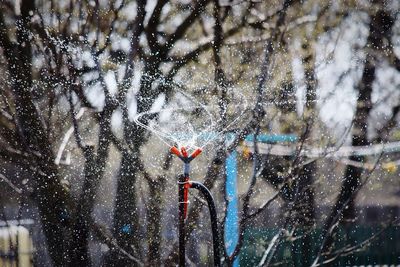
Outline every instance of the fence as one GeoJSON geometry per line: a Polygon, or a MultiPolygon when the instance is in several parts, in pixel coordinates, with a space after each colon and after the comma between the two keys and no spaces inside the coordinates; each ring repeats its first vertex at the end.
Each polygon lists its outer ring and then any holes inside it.
{"type": "MultiPolygon", "coordinates": [[[[362,247],[355,252],[349,255],[338,257],[330,266],[351,266],[386,265],[388,266],[400,264],[400,226],[390,226],[375,238],[369,242],[367,246],[362,247]]],[[[321,242],[320,237],[321,229],[317,229],[309,233],[309,240],[299,239],[294,241],[287,238],[281,241],[277,248],[276,252],[271,265],[289,266],[309,266],[317,253],[321,242]],[[307,265],[303,262],[309,263],[307,265]]],[[[267,248],[269,243],[278,231],[278,229],[248,229],[245,233],[245,240],[244,247],[240,255],[240,266],[257,266],[261,259],[263,254],[267,248]]],[[[348,246],[359,244],[364,241],[370,239],[374,234],[379,232],[383,228],[376,226],[367,226],[353,225],[353,226],[337,229],[335,241],[334,250],[342,249],[348,246]]],[[[294,236],[300,236],[305,233],[296,232],[294,236]]]]}
{"type": "Polygon", "coordinates": [[[28,229],[22,226],[10,225],[0,226],[0,267],[29,267],[33,266],[33,248],[32,239],[28,230],[28,229]]]}

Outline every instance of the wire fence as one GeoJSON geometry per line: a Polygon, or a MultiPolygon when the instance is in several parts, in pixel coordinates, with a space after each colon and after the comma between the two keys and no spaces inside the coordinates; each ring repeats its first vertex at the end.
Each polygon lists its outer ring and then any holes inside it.
{"type": "MultiPolygon", "coordinates": [[[[335,241],[333,245],[332,252],[333,252],[359,244],[367,240],[366,245],[361,247],[352,253],[347,255],[343,254],[327,266],[395,266],[400,265],[400,226],[390,226],[375,238],[369,241],[372,236],[382,230],[382,226],[373,226],[351,225],[352,226],[340,227],[335,234],[335,241]]],[[[273,266],[311,266],[315,256],[320,248],[320,244],[321,228],[306,232],[297,230],[283,238],[278,245],[274,258],[271,264],[273,266]]],[[[245,233],[245,244],[240,255],[240,267],[257,266],[270,242],[279,230],[271,228],[261,229],[254,229],[248,229],[245,233]]]]}

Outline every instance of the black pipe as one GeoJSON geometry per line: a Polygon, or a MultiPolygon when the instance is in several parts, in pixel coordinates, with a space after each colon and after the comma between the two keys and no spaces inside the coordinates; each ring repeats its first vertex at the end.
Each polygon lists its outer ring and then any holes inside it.
{"type": "Polygon", "coordinates": [[[219,241],[218,226],[217,214],[215,206],[215,203],[210,191],[202,183],[194,181],[190,181],[191,186],[189,187],[199,190],[202,194],[206,200],[209,208],[211,222],[212,232],[213,243],[214,257],[214,266],[221,266],[220,261],[219,241]]]}
{"type": "Polygon", "coordinates": [[[184,175],[180,175],[179,178],[178,186],[179,216],[178,234],[179,236],[179,267],[184,267],[185,265],[185,228],[184,207],[184,186],[186,182],[186,178],[184,175]]]}

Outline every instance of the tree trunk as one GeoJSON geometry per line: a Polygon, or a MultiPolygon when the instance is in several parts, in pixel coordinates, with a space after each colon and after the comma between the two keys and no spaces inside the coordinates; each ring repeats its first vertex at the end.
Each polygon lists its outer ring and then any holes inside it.
{"type": "MultiPolygon", "coordinates": [[[[141,247],[139,242],[141,238],[139,231],[140,230],[136,191],[138,165],[136,156],[129,153],[123,153],[118,177],[114,221],[114,234],[119,246],[138,258],[138,251],[141,247]]],[[[125,258],[121,258],[117,255],[114,255],[109,266],[134,266],[132,262],[125,258]]]]}
{"type": "MultiPolygon", "coordinates": [[[[297,195],[296,202],[294,206],[294,213],[295,219],[294,223],[299,227],[301,238],[294,242],[292,246],[292,251],[295,259],[299,259],[300,266],[309,266],[311,261],[312,252],[311,241],[311,229],[315,223],[314,196],[314,190],[313,185],[315,174],[317,170],[315,161],[312,162],[301,167],[298,177],[297,188],[297,195]]],[[[303,137],[305,143],[315,140],[313,130],[316,120],[316,98],[317,80],[315,72],[315,52],[313,44],[309,40],[309,38],[305,38],[302,47],[302,60],[304,71],[306,90],[306,99],[304,115],[306,126],[306,131],[303,137]]]]}
{"type": "Polygon", "coordinates": [[[65,235],[69,231],[68,226],[70,216],[68,207],[69,203],[69,196],[67,191],[63,188],[59,182],[58,172],[54,163],[54,159],[51,146],[46,134],[45,126],[42,123],[39,112],[36,108],[31,94],[32,80],[32,56],[30,34],[30,26],[31,16],[35,9],[35,1],[29,0],[23,0],[20,4],[21,15],[17,16],[16,25],[16,29],[17,44],[11,42],[7,34],[2,15],[0,23],[0,45],[4,48],[11,80],[12,91],[16,112],[15,121],[18,134],[23,143],[27,152],[31,154],[37,161],[35,176],[36,190],[33,194],[39,209],[43,229],[46,237],[48,252],[55,266],[63,266],[65,258],[64,259],[66,249],[64,245],[65,235]]]}
{"type": "MultiPolygon", "coordinates": [[[[376,77],[376,69],[377,55],[384,47],[384,39],[390,38],[391,30],[395,20],[385,10],[380,10],[372,16],[369,25],[369,34],[366,45],[366,56],[365,63],[361,79],[356,87],[358,95],[356,110],[353,120],[352,139],[352,146],[364,146],[369,144],[368,135],[368,120],[372,105],[371,97],[373,88],[373,83],[376,77]]],[[[346,169],[342,183],[340,192],[329,216],[324,225],[323,236],[329,235],[329,229],[339,220],[345,219],[347,220],[355,218],[355,205],[354,201],[361,182],[362,169],[357,167],[348,165],[346,169]]],[[[348,159],[353,161],[362,162],[366,159],[362,156],[353,156],[348,159]]],[[[331,240],[326,242],[324,250],[331,246],[332,238],[327,238],[331,240]]]]}
{"type": "MultiPolygon", "coordinates": [[[[140,250],[144,247],[139,244],[140,237],[139,220],[136,192],[137,175],[139,171],[138,160],[140,156],[139,151],[141,146],[144,142],[145,135],[145,130],[141,128],[129,120],[127,111],[125,110],[123,115],[124,121],[124,137],[129,146],[130,150],[122,153],[122,157],[118,179],[114,218],[114,233],[118,243],[121,247],[140,259],[140,250]]],[[[154,63],[149,59],[142,77],[140,89],[137,98],[137,113],[148,111],[151,107],[158,94],[151,88],[158,72],[159,60],[154,63]]],[[[111,258],[112,266],[128,266],[132,263],[126,259],[118,257],[115,252],[111,258]]]]}
{"type": "MultiPolygon", "coordinates": [[[[370,28],[370,34],[368,38],[366,47],[373,51],[367,51],[365,63],[362,77],[357,87],[358,93],[357,105],[355,115],[353,120],[352,141],[352,146],[364,146],[369,144],[368,137],[368,119],[372,107],[371,94],[372,96],[373,83],[376,77],[376,65],[377,59],[375,55],[376,52],[383,48],[384,38],[387,38],[390,34],[391,29],[394,22],[393,18],[385,11],[381,10],[371,17],[370,28]]],[[[346,219],[354,218],[354,200],[356,196],[354,193],[360,184],[362,169],[349,165],[347,167],[339,196],[335,205],[336,210],[340,208],[344,203],[348,202],[344,210],[343,217],[346,219]]],[[[364,162],[364,157],[358,156],[351,156],[350,160],[361,162],[364,162]]]]}
{"type": "Polygon", "coordinates": [[[162,233],[162,211],[164,199],[163,194],[165,190],[165,177],[158,177],[157,180],[149,181],[149,201],[147,209],[148,213],[148,229],[147,233],[148,249],[148,260],[150,266],[161,266],[162,262],[161,256],[162,246],[161,240],[163,240],[162,233]]]}

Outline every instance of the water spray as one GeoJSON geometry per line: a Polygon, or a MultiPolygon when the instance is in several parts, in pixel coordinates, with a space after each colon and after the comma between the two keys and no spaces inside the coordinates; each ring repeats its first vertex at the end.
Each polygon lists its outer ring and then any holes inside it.
{"type": "Polygon", "coordinates": [[[185,266],[185,226],[189,201],[189,188],[193,188],[199,190],[207,202],[209,209],[211,222],[213,242],[214,258],[214,266],[220,266],[219,240],[217,215],[214,200],[209,190],[200,182],[190,181],[190,165],[191,161],[201,154],[202,150],[199,148],[195,149],[194,152],[189,155],[186,148],[183,146],[179,149],[173,145],[170,150],[170,152],[182,160],[184,164],[184,168],[183,175],[179,176],[178,186],[179,202],[179,266],[181,267],[185,266]]]}

